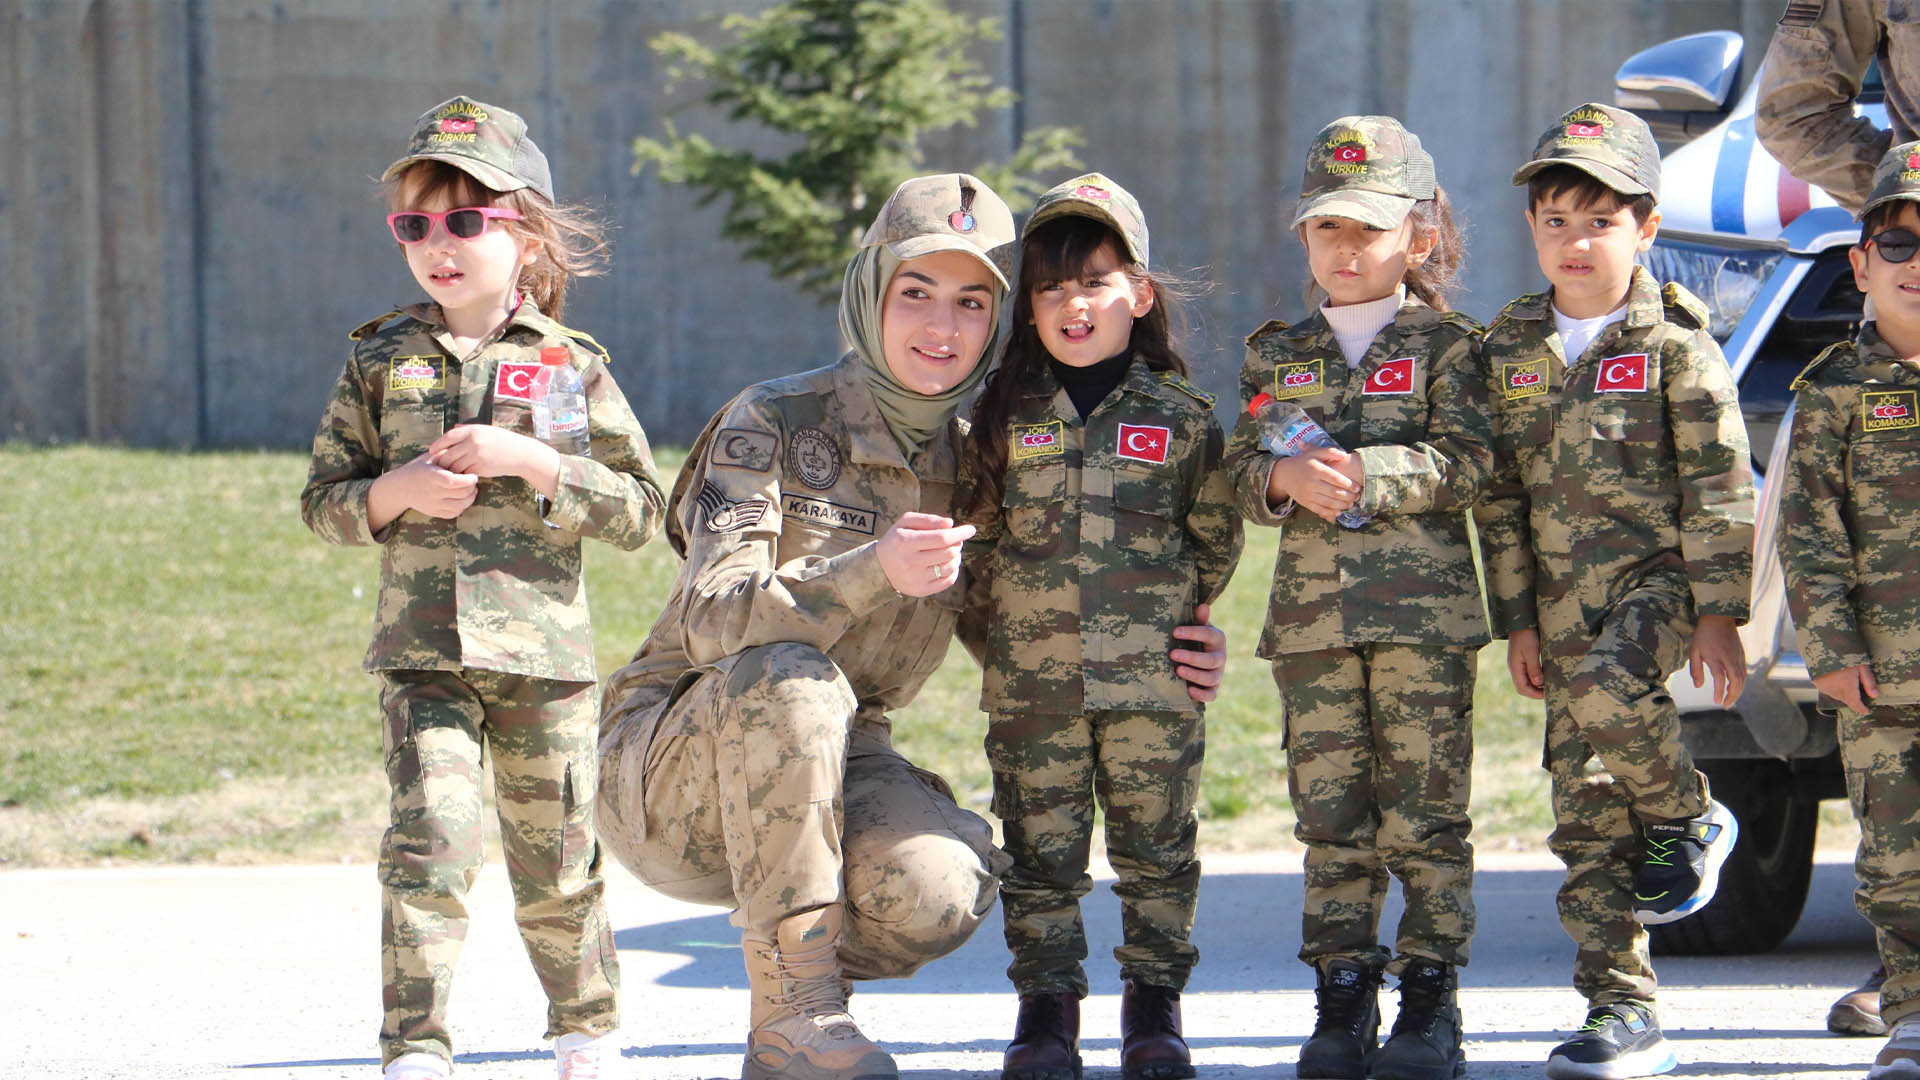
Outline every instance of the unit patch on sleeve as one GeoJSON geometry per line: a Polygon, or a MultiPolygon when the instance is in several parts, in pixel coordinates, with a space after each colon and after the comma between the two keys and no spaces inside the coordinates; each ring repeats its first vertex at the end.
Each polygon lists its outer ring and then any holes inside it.
{"type": "Polygon", "coordinates": [[[778,444],[778,438],[771,433],[749,429],[723,428],[714,437],[710,459],[715,466],[742,469],[758,472],[768,472],[774,460],[778,444]]]}
{"type": "Polygon", "coordinates": [[[1009,461],[1064,455],[1064,442],[1063,421],[1056,420],[1050,422],[1035,424],[1016,424],[1011,427],[1010,437],[1009,461]]]}
{"type": "Polygon", "coordinates": [[[1416,358],[1410,356],[1384,362],[1367,377],[1362,390],[1362,395],[1404,395],[1413,393],[1416,371],[1416,358]]]}
{"type": "Polygon", "coordinates": [[[1596,376],[1595,392],[1646,392],[1649,387],[1649,358],[1646,353],[1620,355],[1606,358],[1600,362],[1596,376]]]}
{"type": "Polygon", "coordinates": [[[1517,400],[1545,394],[1549,391],[1549,361],[1547,357],[1534,360],[1508,363],[1502,365],[1502,383],[1505,400],[1517,400]]]}
{"type": "Polygon", "coordinates": [[[782,513],[787,516],[811,521],[833,528],[851,531],[870,536],[875,534],[875,514],[873,510],[846,506],[828,501],[792,493],[782,493],[782,513]]]}
{"type": "Polygon", "coordinates": [[[1892,391],[1864,391],[1861,398],[1862,429],[1869,432],[1920,427],[1920,404],[1915,401],[1920,392],[1913,390],[1896,390],[1892,391]]]}
{"type": "Polygon", "coordinates": [[[696,499],[706,516],[706,527],[714,533],[726,533],[739,531],[760,522],[771,507],[771,503],[762,499],[753,499],[737,502],[729,500],[718,486],[709,481],[705,481],[696,499]]]}
{"type": "Polygon", "coordinates": [[[1116,454],[1122,458],[1152,463],[1163,463],[1167,461],[1171,432],[1169,427],[1120,423],[1118,433],[1116,454]]]}
{"type": "Polygon", "coordinates": [[[1284,362],[1275,364],[1273,397],[1279,401],[1316,395],[1325,390],[1323,358],[1299,362],[1284,362]]]}
{"type": "Polygon", "coordinates": [[[445,385],[445,358],[438,355],[426,356],[394,356],[389,362],[388,391],[398,391],[421,389],[442,389],[445,385]]]}
{"type": "Polygon", "coordinates": [[[810,488],[824,490],[832,488],[839,478],[842,466],[840,451],[830,436],[818,428],[806,427],[794,433],[787,449],[787,464],[789,471],[810,488]]]}

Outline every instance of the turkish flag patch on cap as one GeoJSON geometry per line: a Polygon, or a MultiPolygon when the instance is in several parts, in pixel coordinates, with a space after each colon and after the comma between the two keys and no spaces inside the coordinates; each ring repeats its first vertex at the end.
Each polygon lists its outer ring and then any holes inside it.
{"type": "Polygon", "coordinates": [[[1405,357],[1384,362],[1367,377],[1362,390],[1363,395],[1392,395],[1413,393],[1416,357],[1405,357]]]}
{"type": "Polygon", "coordinates": [[[497,370],[494,392],[496,399],[509,399],[532,402],[538,377],[542,376],[542,365],[538,363],[509,362],[500,364],[497,370]]]}
{"type": "Polygon", "coordinates": [[[1648,388],[1648,354],[1642,353],[1609,357],[1600,362],[1596,379],[1596,392],[1646,392],[1648,388]]]}
{"type": "Polygon", "coordinates": [[[1119,425],[1117,453],[1119,457],[1151,463],[1164,463],[1167,459],[1171,432],[1169,427],[1123,424],[1119,425]]]}

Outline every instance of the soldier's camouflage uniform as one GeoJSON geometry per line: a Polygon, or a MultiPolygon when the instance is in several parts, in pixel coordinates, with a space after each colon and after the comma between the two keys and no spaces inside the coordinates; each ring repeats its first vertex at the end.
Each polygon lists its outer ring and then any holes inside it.
{"type": "Polygon", "coordinates": [[[1351,370],[1325,317],[1317,311],[1296,327],[1272,321],[1249,337],[1240,384],[1243,411],[1226,447],[1238,508],[1250,523],[1283,528],[1259,655],[1270,660],[1282,696],[1296,837],[1307,846],[1301,959],[1316,965],[1338,957],[1399,972],[1414,956],[1463,966],[1474,926],[1469,801],[1475,649],[1489,639],[1465,515],[1493,465],[1485,384],[1472,347],[1477,324],[1409,297],[1351,370]],[[1365,482],[1356,508],[1375,517],[1360,529],[1348,529],[1287,504],[1276,508],[1266,498],[1273,457],[1260,448],[1258,424],[1243,406],[1261,392],[1298,404],[1364,462],[1365,482]],[[1377,941],[1389,872],[1401,881],[1406,905],[1392,957],[1377,941]]]}
{"type": "Polygon", "coordinates": [[[678,899],[733,908],[734,925],[767,938],[784,918],[845,900],[842,970],[852,978],[902,977],[963,944],[993,903],[1002,859],[984,819],[957,806],[944,780],[912,765],[892,748],[888,712],[908,704],[945,658],[963,602],[963,585],[918,600],[896,594],[881,567],[874,543],[904,512],[950,513],[964,421],[949,421],[909,463],[882,418],[855,352],[828,367],[756,384],[723,409],[697,438],[675,486],[668,514],[668,539],[684,559],[665,608],[633,660],[608,680],[603,697],[598,825],[605,844],[642,882],[678,899]]]}
{"type": "Polygon", "coordinates": [[[1856,905],[1876,930],[1880,956],[1888,974],[1882,989],[1882,1015],[1888,1026],[1920,1009],[1920,778],[1920,559],[1913,544],[1920,526],[1920,367],[1899,357],[1867,322],[1854,342],[1838,344],[1822,354],[1796,381],[1795,417],[1781,503],[1780,544],[1789,602],[1809,671],[1816,676],[1869,664],[1880,692],[1866,715],[1840,708],[1839,738],[1849,797],[1862,834],[1856,860],[1856,905]]]}
{"type": "Polygon", "coordinates": [[[557,324],[524,299],[508,323],[470,355],[460,356],[435,305],[418,305],[375,319],[354,331],[355,345],[319,425],[301,511],[308,526],[329,543],[383,547],[381,581],[366,669],[380,674],[392,823],[382,842],[379,869],[383,890],[384,1060],[419,1051],[450,1058],[445,1002],[466,924],[465,894],[482,862],[482,744],[491,749],[499,818],[523,941],[550,1001],[548,1035],[605,1033],[617,1027],[617,969],[593,828],[595,668],[579,549],[585,536],[636,549],[658,530],[665,502],[646,439],[591,337],[557,324]],[[556,498],[549,504],[519,477],[482,478],[473,504],[451,520],[406,511],[377,534],[368,527],[367,496],[374,480],[416,458],[452,424],[490,423],[531,437],[533,422],[521,379],[554,346],[565,348],[588,393],[591,457],[563,455],[556,498]]]}
{"type": "MultiPolygon", "coordinates": [[[[1002,506],[969,519],[979,530],[967,550],[970,575],[989,584],[982,707],[991,716],[985,745],[994,776],[994,805],[1014,865],[1001,878],[1006,940],[1014,958],[1008,972],[1020,995],[1089,991],[1082,963],[1088,952],[1078,903],[1092,885],[1087,873],[1096,797],[1106,816],[1107,853],[1122,904],[1123,944],[1114,950],[1124,978],[1177,991],[1184,988],[1198,952],[1189,942],[1199,883],[1196,804],[1204,745],[1204,718],[1169,656],[1175,627],[1195,624],[1194,606],[1218,599],[1238,559],[1242,533],[1221,459],[1224,440],[1207,395],[1173,372],[1156,373],[1136,358],[1118,386],[1084,418],[1049,369],[1041,371],[1009,415],[1007,465],[1002,506]]],[[[972,503],[964,482],[958,506],[972,503]]]]}
{"type": "Polygon", "coordinates": [[[1481,347],[1494,409],[1499,471],[1475,514],[1486,565],[1489,608],[1496,637],[1531,628],[1539,631],[1547,713],[1545,764],[1550,771],[1555,822],[1549,846],[1569,867],[1558,898],[1561,920],[1578,947],[1573,984],[1593,1005],[1653,1000],[1655,985],[1644,928],[1634,919],[1632,877],[1640,844],[1635,818],[1665,820],[1695,817],[1707,810],[1707,786],[1680,739],[1678,713],[1664,682],[1687,658],[1694,625],[1702,616],[1748,617],[1753,501],[1749,446],[1732,378],[1698,301],[1675,284],[1662,288],[1643,267],[1633,270],[1624,319],[1609,325],[1568,365],[1554,323],[1551,292],[1526,295],[1508,305],[1486,330],[1481,347]]]}
{"type": "Polygon", "coordinates": [[[1761,89],[1755,111],[1755,129],[1763,145],[1793,176],[1824,189],[1841,205],[1856,215],[1867,200],[1876,165],[1892,144],[1908,142],[1920,134],[1920,6],[1905,0],[1796,0],[1787,4],[1761,67],[1761,89]],[[1885,96],[1886,115],[1892,131],[1879,128],[1869,117],[1855,115],[1854,102],[1870,63],[1877,59],[1885,96]]]}

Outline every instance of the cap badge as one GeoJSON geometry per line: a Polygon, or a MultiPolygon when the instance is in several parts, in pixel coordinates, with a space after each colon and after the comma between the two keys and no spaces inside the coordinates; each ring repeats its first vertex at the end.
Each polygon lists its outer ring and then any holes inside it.
{"type": "Polygon", "coordinates": [[[488,120],[488,114],[474,103],[458,102],[448,106],[438,114],[437,130],[431,135],[429,141],[434,143],[453,142],[475,142],[478,125],[488,120]]]}
{"type": "Polygon", "coordinates": [[[1914,169],[1920,169],[1920,151],[1909,155],[1907,162],[1907,168],[1911,170],[1914,169]]]}
{"type": "Polygon", "coordinates": [[[476,132],[477,126],[476,122],[470,118],[448,117],[440,121],[439,130],[444,133],[455,134],[463,134],[476,132]]]}
{"type": "Polygon", "coordinates": [[[1102,200],[1107,200],[1111,198],[1110,194],[1104,189],[1091,185],[1080,185],[1075,190],[1073,194],[1077,197],[1102,200]]]}
{"type": "Polygon", "coordinates": [[[1567,139],[1603,139],[1613,124],[1612,119],[1596,109],[1588,108],[1581,108],[1566,116],[1564,132],[1567,139]]]}
{"type": "Polygon", "coordinates": [[[1369,172],[1368,159],[1372,141],[1361,131],[1349,129],[1336,132],[1329,141],[1328,146],[1330,161],[1325,171],[1331,175],[1363,175],[1369,172]]]}
{"type": "Polygon", "coordinates": [[[976,227],[976,222],[970,208],[977,190],[963,182],[960,186],[960,208],[949,215],[948,220],[950,226],[955,232],[965,233],[973,231],[976,227]]]}

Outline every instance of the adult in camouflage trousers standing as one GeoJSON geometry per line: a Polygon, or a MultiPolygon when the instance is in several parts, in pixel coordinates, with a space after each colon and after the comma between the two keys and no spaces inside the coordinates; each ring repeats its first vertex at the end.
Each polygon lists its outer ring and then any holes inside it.
{"type": "Polygon", "coordinates": [[[1753,505],[1749,448],[1733,382],[1698,301],[1674,284],[1663,287],[1633,261],[1657,232],[1658,150],[1643,120],[1613,107],[1586,103],[1549,126],[1513,182],[1528,186],[1529,222],[1540,266],[1553,288],[1510,303],[1488,327],[1481,343],[1495,416],[1498,474],[1476,512],[1495,634],[1509,639],[1509,670],[1520,693],[1547,702],[1546,750],[1556,827],[1548,843],[1569,869],[1557,901],[1563,924],[1578,947],[1573,982],[1592,1007],[1580,1033],[1553,1051],[1547,1069],[1555,1077],[1648,1075],[1675,1066],[1653,1012],[1655,981],[1643,925],[1682,917],[1706,902],[1736,829],[1732,817],[1710,795],[1680,739],[1677,711],[1664,683],[1686,661],[1698,686],[1711,670],[1716,700],[1729,707],[1738,697],[1746,671],[1735,626],[1748,615],[1753,505]]]}
{"type": "Polygon", "coordinates": [[[1890,1035],[1869,1073],[1869,1077],[1920,1076],[1920,599],[1914,591],[1920,568],[1913,538],[1920,529],[1920,368],[1920,305],[1909,290],[1920,284],[1920,141],[1896,145],[1882,161],[1864,208],[1861,243],[1848,251],[1857,286],[1875,302],[1875,318],[1863,324],[1856,338],[1825,350],[1795,381],[1795,413],[1781,503],[1780,546],[1789,603],[1809,671],[1825,698],[1839,703],[1839,741],[1850,803],[1862,830],[1856,861],[1856,906],[1874,928],[1884,975],[1878,1011],[1890,1035]]]}
{"type": "Polygon", "coordinates": [[[1447,307],[1465,251],[1428,151],[1396,119],[1354,115],[1325,125],[1308,150],[1302,193],[1294,217],[1321,304],[1299,325],[1271,321],[1249,337],[1240,383],[1243,405],[1265,398],[1302,407],[1342,448],[1281,457],[1262,445],[1262,421],[1243,410],[1226,452],[1240,511],[1251,523],[1283,529],[1259,654],[1271,661],[1284,708],[1289,790],[1306,853],[1301,958],[1316,971],[1319,1018],[1297,1061],[1301,1077],[1452,1078],[1464,1065],[1456,984],[1474,928],[1469,802],[1475,650],[1488,639],[1465,515],[1494,466],[1484,380],[1472,347],[1478,325],[1447,307]],[[1400,978],[1401,1010],[1387,1044],[1377,1052],[1377,987],[1388,972],[1400,978]],[[1389,875],[1400,880],[1406,907],[1391,951],[1377,941],[1389,875]],[[1366,515],[1356,527],[1342,513],[1366,515]]]}
{"type": "Polygon", "coordinates": [[[1165,290],[1148,269],[1149,232],[1137,202],[1123,187],[1097,172],[1069,180],[1043,193],[1023,230],[1013,339],[975,409],[958,504],[978,532],[967,548],[969,573],[989,583],[982,708],[991,715],[985,743],[1011,867],[1001,878],[1005,932],[1020,1009],[1003,1067],[1003,1080],[1077,1080],[1079,1005],[1088,992],[1080,901],[1092,885],[1087,873],[1096,807],[1104,811],[1107,849],[1122,907],[1122,1072],[1130,1080],[1167,1080],[1195,1075],[1180,1026],[1179,999],[1198,955],[1190,940],[1199,883],[1196,806],[1204,744],[1203,713],[1170,655],[1183,631],[1221,594],[1238,559],[1242,533],[1221,459],[1224,440],[1208,395],[1190,383],[1173,340],[1165,290]]]}
{"type": "Polygon", "coordinates": [[[388,168],[392,231],[430,302],[391,312],[352,331],[354,346],[319,425],[301,511],[308,527],[328,542],[383,547],[381,581],[366,669],[380,674],[392,819],[380,851],[385,1015],[379,1041],[388,1078],[448,1076],[452,1051],[445,1019],[451,976],[466,929],[465,895],[482,863],[482,754],[491,752],[498,812],[522,939],[550,1002],[547,1028],[564,1077],[603,1077],[617,1060],[618,978],[593,826],[596,778],[594,660],[579,549],[584,536],[636,549],[659,529],[665,501],[646,440],[593,338],[555,322],[569,274],[590,264],[556,222],[581,222],[577,212],[555,204],[546,161],[515,113],[457,97],[420,117],[406,155],[388,168]],[[590,453],[564,454],[533,438],[531,386],[545,359],[571,364],[585,382],[590,453]]]}

